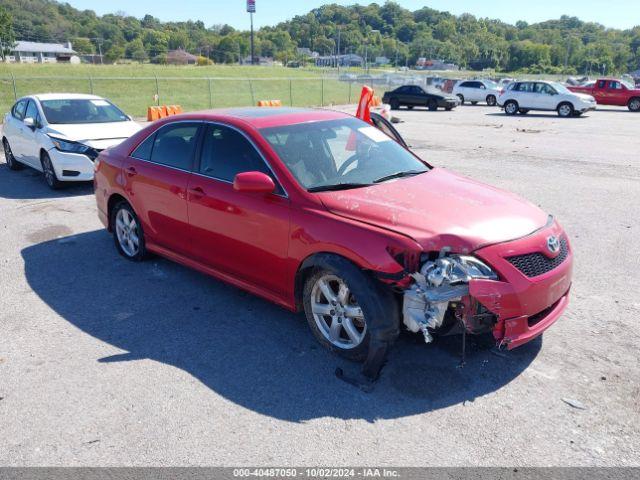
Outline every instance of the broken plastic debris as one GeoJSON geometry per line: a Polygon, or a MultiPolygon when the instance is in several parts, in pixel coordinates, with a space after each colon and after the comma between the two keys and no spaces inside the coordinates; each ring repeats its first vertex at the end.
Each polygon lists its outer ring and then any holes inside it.
{"type": "Polygon", "coordinates": [[[562,398],[562,401],[574,408],[582,410],[586,410],[587,408],[583,403],[575,399],[567,398],[562,398]]]}

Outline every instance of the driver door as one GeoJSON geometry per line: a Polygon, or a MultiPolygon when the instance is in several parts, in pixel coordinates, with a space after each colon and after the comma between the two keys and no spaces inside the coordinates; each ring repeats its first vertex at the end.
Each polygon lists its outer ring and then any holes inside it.
{"type": "Polygon", "coordinates": [[[42,134],[39,129],[41,120],[37,105],[34,100],[29,100],[29,102],[25,112],[24,119],[31,118],[34,120],[34,127],[29,127],[23,123],[20,133],[21,137],[21,149],[22,161],[39,169],[41,169],[40,158],[40,137],[42,134]]]}
{"type": "Polygon", "coordinates": [[[375,127],[379,129],[398,143],[405,148],[409,148],[405,141],[398,132],[388,120],[381,115],[377,113],[371,112],[370,116],[371,120],[375,127]]]}

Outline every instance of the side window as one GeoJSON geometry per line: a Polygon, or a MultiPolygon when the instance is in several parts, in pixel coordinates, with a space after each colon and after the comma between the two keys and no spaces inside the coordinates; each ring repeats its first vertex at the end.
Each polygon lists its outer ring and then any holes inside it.
{"type": "Polygon", "coordinates": [[[25,112],[27,104],[27,100],[19,100],[14,106],[12,110],[12,116],[17,119],[22,120],[24,117],[25,112]]]}
{"type": "Polygon", "coordinates": [[[606,81],[602,80],[600,80],[599,82],[598,80],[598,85],[597,85],[599,89],[604,89],[606,85],[606,81]]]}
{"type": "Polygon", "coordinates": [[[397,88],[395,92],[397,93],[404,94],[408,92],[409,87],[404,86],[397,88]]]}
{"type": "Polygon", "coordinates": [[[36,105],[34,101],[30,100],[26,109],[24,116],[24,118],[33,118],[37,125],[38,121],[38,110],[36,105]]]}
{"type": "Polygon", "coordinates": [[[620,82],[616,81],[611,81],[609,85],[610,88],[616,90],[621,89],[621,85],[620,82]]]}
{"type": "Polygon", "coordinates": [[[473,82],[463,82],[458,86],[465,88],[470,88],[472,83],[473,82]]]}
{"type": "Polygon", "coordinates": [[[197,141],[197,135],[200,123],[177,122],[179,123],[169,124],[164,126],[156,133],[151,152],[151,161],[155,163],[185,170],[191,170],[193,161],[193,156],[197,141]]]}
{"type": "Polygon", "coordinates": [[[136,147],[136,149],[132,152],[131,157],[138,159],[150,161],[151,159],[151,155],[156,134],[152,134],[136,147]]]}
{"type": "MultiPolygon", "coordinates": [[[[218,179],[232,182],[238,173],[253,171],[263,172],[271,177],[277,185],[277,182],[269,168],[253,145],[238,131],[228,126],[209,124],[205,132],[199,168],[199,173],[218,179]]],[[[276,193],[282,193],[281,187],[276,187],[276,193]]]]}
{"type": "Polygon", "coordinates": [[[477,88],[483,89],[486,89],[486,87],[483,83],[479,82],[476,82],[477,86],[476,84],[477,88]]]}

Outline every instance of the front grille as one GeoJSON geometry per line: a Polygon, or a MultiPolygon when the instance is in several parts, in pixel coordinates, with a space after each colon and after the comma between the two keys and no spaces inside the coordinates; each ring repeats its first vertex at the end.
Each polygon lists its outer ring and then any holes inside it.
{"type": "Polygon", "coordinates": [[[567,257],[569,252],[568,245],[566,238],[562,237],[560,240],[560,253],[554,258],[550,258],[539,252],[509,257],[506,259],[527,277],[535,277],[546,273],[558,267],[567,257]]]}

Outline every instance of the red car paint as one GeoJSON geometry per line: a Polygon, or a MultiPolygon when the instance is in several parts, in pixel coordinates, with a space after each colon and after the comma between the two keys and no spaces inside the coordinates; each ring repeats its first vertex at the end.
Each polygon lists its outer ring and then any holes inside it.
{"type": "Polygon", "coordinates": [[[493,333],[496,339],[512,348],[532,339],[553,323],[564,309],[571,280],[572,254],[570,249],[564,262],[548,273],[532,278],[527,277],[506,260],[508,256],[536,252],[551,256],[545,247],[549,235],[566,236],[556,221],[549,224],[547,215],[530,203],[512,194],[438,168],[418,176],[347,191],[310,193],[299,184],[258,130],[267,127],[345,118],[346,114],[324,110],[296,110],[267,113],[253,109],[204,112],[174,116],[152,124],[118,146],[103,152],[96,163],[95,190],[100,220],[109,228],[108,215],[113,199],[124,198],[130,203],[141,221],[149,250],[223,280],[293,310],[301,308],[296,275],[303,262],[313,254],[324,252],[340,255],[384,281],[403,288],[411,281],[407,271],[394,257],[395,252],[405,252],[408,258],[418,259],[421,252],[437,252],[446,246],[454,253],[472,253],[490,265],[499,275],[500,281],[471,280],[470,295],[498,317],[493,333]],[[261,182],[254,174],[239,174],[233,184],[131,158],[131,152],[151,133],[166,123],[185,120],[218,122],[240,129],[251,139],[267,160],[286,194],[252,192],[250,186],[261,182]]]}
{"type": "Polygon", "coordinates": [[[599,105],[626,106],[630,105],[632,101],[640,99],[640,89],[636,88],[628,88],[621,80],[612,78],[603,78],[597,80],[593,86],[586,87],[580,86],[568,86],[568,89],[574,92],[588,94],[593,96],[599,105]]]}

